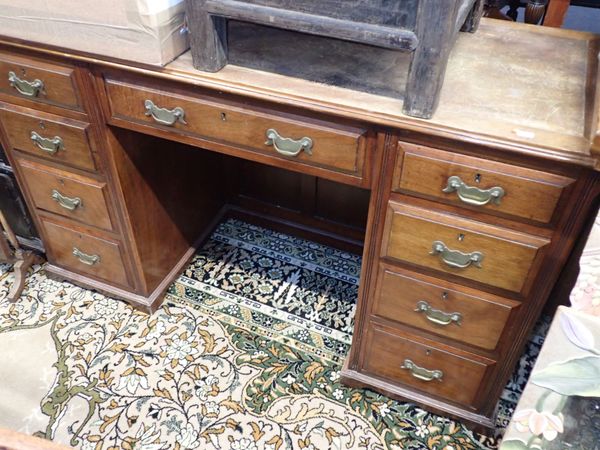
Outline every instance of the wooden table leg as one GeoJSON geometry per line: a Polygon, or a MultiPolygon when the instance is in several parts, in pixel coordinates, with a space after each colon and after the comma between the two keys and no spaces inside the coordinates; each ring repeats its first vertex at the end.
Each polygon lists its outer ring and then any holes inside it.
{"type": "Polygon", "coordinates": [[[42,259],[32,251],[17,250],[15,257],[17,260],[13,267],[14,277],[14,281],[10,290],[7,296],[8,302],[13,302],[19,299],[24,288],[28,270],[33,265],[42,262],[42,259]]]}
{"type": "Polygon", "coordinates": [[[33,252],[28,250],[23,250],[20,246],[17,238],[7,221],[2,211],[0,209],[0,259],[6,262],[13,263],[13,269],[15,277],[13,284],[7,296],[8,301],[13,302],[19,298],[24,288],[27,272],[32,265],[38,263],[42,263],[42,258],[33,252]]]}
{"type": "Polygon", "coordinates": [[[543,22],[544,26],[556,27],[560,27],[562,26],[568,9],[570,5],[570,0],[550,0],[547,9],[543,22]]]}

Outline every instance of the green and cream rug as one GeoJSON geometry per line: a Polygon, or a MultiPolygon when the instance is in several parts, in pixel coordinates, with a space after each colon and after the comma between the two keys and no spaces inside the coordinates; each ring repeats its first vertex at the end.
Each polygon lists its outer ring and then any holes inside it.
{"type": "MultiPolygon", "coordinates": [[[[4,300],[0,303],[0,426],[54,440],[86,450],[230,449],[234,450],[419,449],[447,450],[493,448],[496,439],[474,434],[460,424],[428,413],[408,403],[397,402],[369,390],[350,389],[339,383],[339,370],[350,345],[360,266],[358,256],[230,219],[221,224],[177,281],[171,286],[162,308],[150,317],[98,293],[48,279],[40,267],[33,274],[21,299],[13,305],[4,300]]],[[[500,406],[499,431],[505,425],[541,341],[537,337],[506,390],[500,406]]],[[[4,270],[0,299],[5,297],[13,276],[4,270]]]]}

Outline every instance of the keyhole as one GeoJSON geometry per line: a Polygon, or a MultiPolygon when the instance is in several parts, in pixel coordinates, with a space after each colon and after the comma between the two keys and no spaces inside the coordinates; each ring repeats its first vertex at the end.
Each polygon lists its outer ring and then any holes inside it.
{"type": "Polygon", "coordinates": [[[42,130],[45,130],[46,128],[46,126],[44,122],[42,120],[41,122],[40,120],[39,125],[42,130]]]}
{"type": "Polygon", "coordinates": [[[447,300],[448,298],[448,294],[447,292],[443,292],[441,296],[442,300],[447,300]]]}
{"type": "Polygon", "coordinates": [[[465,237],[465,235],[461,233],[459,234],[457,239],[461,242],[464,241],[465,237]]]}
{"type": "Polygon", "coordinates": [[[227,121],[227,118],[226,113],[221,113],[221,120],[223,121],[227,121]]]}
{"type": "Polygon", "coordinates": [[[431,350],[429,349],[427,349],[425,353],[426,353],[427,356],[430,356],[431,354],[431,350]]]}
{"type": "Polygon", "coordinates": [[[21,72],[23,77],[27,76],[26,75],[26,70],[25,68],[21,68],[21,72]]]}
{"type": "Polygon", "coordinates": [[[480,173],[478,173],[476,174],[474,179],[475,183],[480,183],[482,177],[480,173]]]}

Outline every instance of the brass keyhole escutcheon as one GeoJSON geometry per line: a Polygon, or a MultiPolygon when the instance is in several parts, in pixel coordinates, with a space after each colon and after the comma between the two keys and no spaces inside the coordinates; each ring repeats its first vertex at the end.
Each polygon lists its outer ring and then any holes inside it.
{"type": "Polygon", "coordinates": [[[481,178],[482,178],[481,174],[477,173],[474,178],[475,183],[479,183],[481,182],[481,178]]]}
{"type": "Polygon", "coordinates": [[[463,242],[465,238],[465,235],[461,233],[460,233],[457,238],[459,242],[463,242]]]}

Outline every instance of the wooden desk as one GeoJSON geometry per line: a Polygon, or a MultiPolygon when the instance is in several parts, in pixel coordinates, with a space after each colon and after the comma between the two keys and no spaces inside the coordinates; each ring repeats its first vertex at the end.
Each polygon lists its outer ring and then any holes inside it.
{"type": "MultiPolygon", "coordinates": [[[[187,53],[165,68],[146,67],[4,39],[0,48],[0,108],[1,136],[49,253],[47,272],[153,310],[160,304],[163,292],[222,214],[248,209],[302,232],[314,227],[332,242],[351,247],[364,240],[363,262],[353,346],[342,375],[345,381],[418,402],[432,410],[485,426],[493,426],[494,409],[499,395],[595,201],[598,109],[598,38],[591,35],[484,20],[477,34],[460,36],[449,63],[439,109],[431,121],[402,116],[402,102],[373,92],[393,88],[402,60],[388,65],[390,54],[359,46],[330,54],[339,73],[344,52],[354,57],[345,84],[368,84],[360,91],[233,65],[214,75],[193,70],[187,53]],[[362,60],[379,66],[370,72],[362,60]],[[523,83],[511,85],[516,76],[523,83]]],[[[262,50],[261,69],[277,68],[268,58],[285,51],[285,36],[253,34],[236,48],[242,60],[252,45],[262,50]]],[[[298,44],[308,62],[314,46],[298,44]]],[[[325,70],[303,74],[317,79],[331,75],[325,70]]]]}

